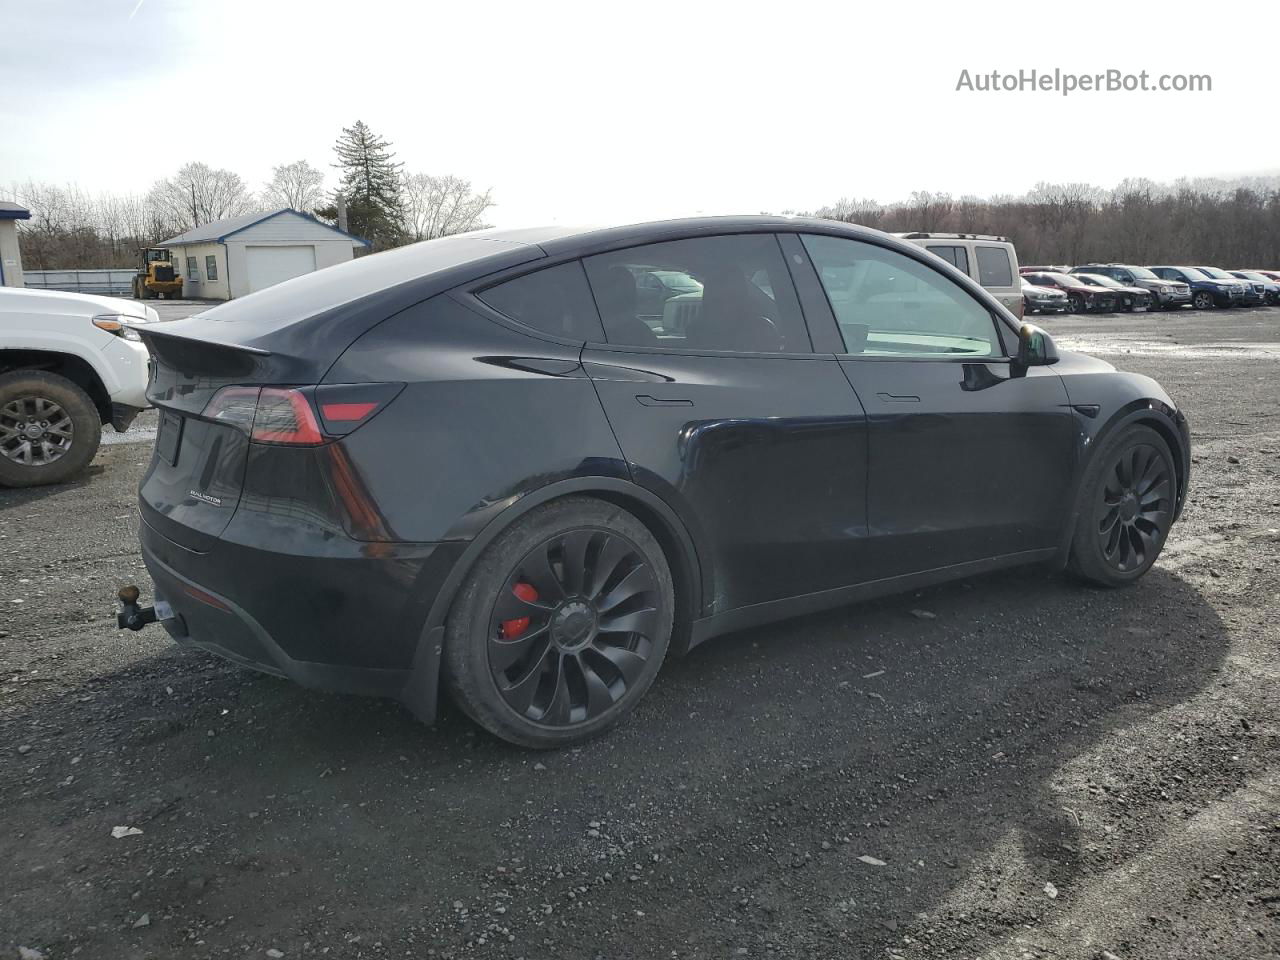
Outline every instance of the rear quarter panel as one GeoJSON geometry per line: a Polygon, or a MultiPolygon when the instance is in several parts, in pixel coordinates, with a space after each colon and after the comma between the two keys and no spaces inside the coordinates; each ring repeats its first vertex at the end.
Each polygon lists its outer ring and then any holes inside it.
{"type": "Polygon", "coordinates": [[[560,480],[590,476],[628,479],[627,467],[591,383],[579,364],[580,347],[543,340],[503,326],[443,295],[404,310],[362,336],[339,358],[325,378],[324,383],[403,382],[406,389],[384,410],[341,442],[397,540],[428,542],[470,539],[522,496],[560,480]]]}

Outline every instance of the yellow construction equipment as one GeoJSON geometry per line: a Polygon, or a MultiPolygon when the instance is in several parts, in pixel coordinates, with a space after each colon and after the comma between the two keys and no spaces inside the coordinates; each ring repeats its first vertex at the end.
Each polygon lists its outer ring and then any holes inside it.
{"type": "Polygon", "coordinates": [[[181,298],[184,280],[173,264],[169,249],[160,248],[148,248],[143,251],[143,269],[133,277],[133,295],[135,299],[153,299],[159,297],[174,299],[181,298]]]}

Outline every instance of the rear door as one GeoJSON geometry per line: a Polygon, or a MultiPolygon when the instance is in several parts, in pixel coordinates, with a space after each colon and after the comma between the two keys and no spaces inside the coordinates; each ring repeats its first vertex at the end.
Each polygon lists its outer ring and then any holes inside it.
{"type": "Polygon", "coordinates": [[[1068,508],[1072,457],[1072,426],[1065,387],[1050,366],[1018,371],[1010,364],[995,318],[979,300],[933,267],[886,247],[838,237],[807,235],[802,239],[829,301],[845,350],[838,361],[868,414],[868,557],[879,576],[891,576],[1055,546],[1068,508]]]}
{"type": "Polygon", "coordinates": [[[673,506],[697,536],[715,578],[709,593],[713,613],[864,580],[866,418],[833,356],[814,353],[785,260],[773,234],[701,237],[641,246],[587,258],[584,262],[608,342],[587,345],[582,356],[634,477],[673,506]],[[644,295],[643,275],[671,271],[692,278],[697,288],[668,300],[658,315],[644,295]]]}

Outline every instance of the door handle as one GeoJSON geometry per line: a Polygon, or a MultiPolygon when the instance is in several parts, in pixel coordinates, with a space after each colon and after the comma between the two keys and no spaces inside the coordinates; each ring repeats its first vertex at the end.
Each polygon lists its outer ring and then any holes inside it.
{"type": "Polygon", "coordinates": [[[644,406],[657,407],[682,406],[693,406],[694,404],[692,400],[680,398],[658,398],[648,395],[636,395],[637,401],[644,406]]]}
{"type": "Polygon", "coordinates": [[[916,403],[920,402],[919,396],[909,395],[894,395],[887,393],[881,392],[876,394],[879,399],[885,402],[916,403]]]}

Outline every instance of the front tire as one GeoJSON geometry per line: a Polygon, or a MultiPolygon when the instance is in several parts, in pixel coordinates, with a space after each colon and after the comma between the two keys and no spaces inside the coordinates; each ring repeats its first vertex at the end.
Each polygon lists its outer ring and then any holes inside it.
{"type": "Polygon", "coordinates": [[[1068,296],[1068,308],[1070,313],[1075,314],[1083,314],[1085,311],[1085,303],[1082,297],[1078,295],[1073,294],[1068,296]]]}
{"type": "Polygon", "coordinates": [[[1209,309],[1214,306],[1214,299],[1211,293],[1200,291],[1194,294],[1192,304],[1194,308],[1202,310],[1209,309]]]}
{"type": "Polygon", "coordinates": [[[86,468],[97,452],[101,437],[101,419],[93,401],[80,386],[61,376],[40,371],[18,370],[0,376],[0,484],[12,487],[25,487],[63,482],[86,468]]]}
{"type": "Polygon", "coordinates": [[[500,738],[522,746],[544,749],[582,742],[626,718],[653,682],[669,647],[674,615],[674,590],[668,562],[657,540],[636,517],[619,507],[593,498],[576,496],[557,500],[533,509],[496,538],[483,552],[461,587],[448,617],[444,649],[446,680],[455,701],[477,723],[500,738]]]}
{"type": "Polygon", "coordinates": [[[1114,587],[1129,585],[1145,574],[1155,562],[1165,542],[1174,518],[1177,480],[1172,453],[1162,436],[1150,427],[1136,425],[1124,429],[1105,443],[1084,475],[1079,500],[1079,511],[1069,561],[1073,573],[1099,586],[1114,587]]]}

